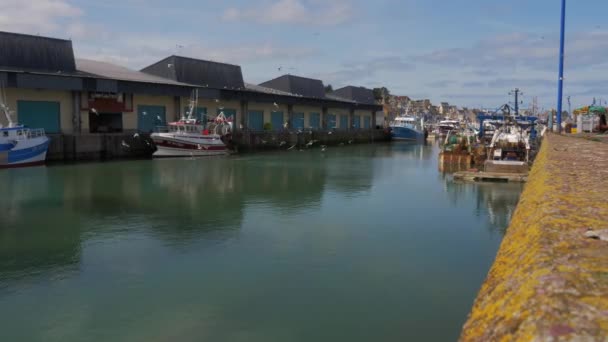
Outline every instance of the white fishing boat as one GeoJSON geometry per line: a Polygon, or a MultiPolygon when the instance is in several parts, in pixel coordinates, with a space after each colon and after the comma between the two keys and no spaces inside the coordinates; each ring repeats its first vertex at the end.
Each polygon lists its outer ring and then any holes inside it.
{"type": "Polygon", "coordinates": [[[485,163],[485,170],[488,171],[514,173],[523,173],[527,172],[531,153],[530,130],[519,124],[516,117],[512,116],[506,116],[502,125],[496,129],[490,143],[487,148],[488,150],[487,154],[488,158],[485,163]]]}
{"type": "Polygon", "coordinates": [[[196,90],[190,102],[190,105],[186,117],[182,117],[179,121],[169,123],[167,128],[160,128],[160,132],[152,133],[151,138],[156,146],[157,150],[152,157],[182,157],[205,156],[224,155],[229,153],[226,142],[230,137],[232,130],[232,124],[221,111],[213,120],[199,120],[194,117],[194,112],[197,107],[197,94],[196,90]]]}
{"type": "Polygon", "coordinates": [[[0,91],[0,109],[6,118],[7,126],[0,125],[0,168],[8,168],[41,165],[45,163],[50,140],[46,135],[44,129],[35,129],[26,127],[13,122],[9,108],[6,104],[6,100],[0,91]]]}
{"type": "Polygon", "coordinates": [[[444,137],[448,135],[451,132],[456,131],[460,129],[460,122],[457,120],[444,120],[439,122],[437,126],[438,132],[439,135],[444,137]]]}

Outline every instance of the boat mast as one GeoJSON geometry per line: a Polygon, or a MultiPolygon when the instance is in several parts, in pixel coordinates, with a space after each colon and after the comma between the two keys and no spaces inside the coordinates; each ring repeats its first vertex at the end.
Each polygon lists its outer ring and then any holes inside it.
{"type": "Polygon", "coordinates": [[[194,111],[195,111],[197,107],[198,97],[198,89],[196,89],[192,91],[192,92],[190,100],[190,104],[188,112],[187,119],[189,120],[193,119],[194,115],[194,111]]]}
{"type": "Polygon", "coordinates": [[[15,125],[14,124],[11,118],[9,108],[7,104],[6,93],[4,89],[5,89],[3,83],[0,82],[0,110],[4,113],[7,120],[8,126],[8,127],[12,127],[15,125]]]}

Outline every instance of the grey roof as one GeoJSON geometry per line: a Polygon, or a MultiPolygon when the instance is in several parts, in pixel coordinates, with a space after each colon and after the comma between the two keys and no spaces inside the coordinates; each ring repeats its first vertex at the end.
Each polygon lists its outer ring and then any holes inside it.
{"type": "Polygon", "coordinates": [[[241,68],[240,66],[236,65],[178,56],[170,56],[141,70],[142,72],[170,79],[179,82],[194,84],[205,87],[221,89],[242,90],[245,88],[241,68]]]}
{"type": "Polygon", "coordinates": [[[77,70],[88,74],[105,78],[116,80],[139,82],[160,84],[164,84],[186,86],[193,86],[188,84],[177,82],[173,80],[152,75],[138,71],[133,70],[120,66],[105,62],[97,61],[86,59],[76,59],[76,64],[77,70]]]}
{"type": "Polygon", "coordinates": [[[351,100],[358,103],[367,104],[375,104],[375,100],[373,90],[363,87],[348,86],[338,89],[331,93],[331,95],[334,95],[351,100]]]}
{"type": "Polygon", "coordinates": [[[284,75],[277,78],[260,84],[262,86],[311,98],[325,98],[325,91],[323,83],[321,80],[312,79],[293,75],[284,75]]]}
{"type": "Polygon", "coordinates": [[[325,94],[325,98],[336,101],[347,102],[352,103],[356,103],[356,101],[351,100],[334,94],[325,94]]]}
{"type": "Polygon", "coordinates": [[[286,96],[301,97],[301,95],[298,95],[283,91],[257,85],[248,83],[245,83],[245,89],[251,91],[268,94],[286,96]]]}
{"type": "Polygon", "coordinates": [[[0,31],[0,68],[7,70],[34,71],[57,72],[66,72],[68,73],[76,71],[73,50],[71,41],[66,40],[0,31]]]}

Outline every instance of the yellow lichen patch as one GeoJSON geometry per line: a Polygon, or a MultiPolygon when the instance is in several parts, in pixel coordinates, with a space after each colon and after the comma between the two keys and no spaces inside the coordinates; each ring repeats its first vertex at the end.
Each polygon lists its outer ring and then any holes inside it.
{"type": "Polygon", "coordinates": [[[608,170],[608,157],[592,152],[606,148],[605,144],[554,135],[549,135],[545,140],[532,169],[527,184],[495,261],[480,291],[461,335],[461,341],[522,341],[564,338],[572,339],[593,337],[601,340],[608,339],[607,319],[608,313],[608,288],[608,242],[588,239],[584,235],[587,229],[608,228],[608,203],[605,199],[605,192],[598,191],[597,170],[608,170]]]}

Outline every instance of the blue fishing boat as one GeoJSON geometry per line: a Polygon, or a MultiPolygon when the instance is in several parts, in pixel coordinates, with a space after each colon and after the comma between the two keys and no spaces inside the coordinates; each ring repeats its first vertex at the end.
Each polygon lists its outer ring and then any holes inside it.
{"type": "Polygon", "coordinates": [[[0,101],[0,110],[5,115],[8,125],[5,127],[0,124],[0,168],[21,167],[39,165],[44,164],[50,140],[45,134],[44,129],[31,129],[21,125],[12,122],[9,109],[7,105],[0,101]]]}
{"type": "Polygon", "coordinates": [[[396,140],[415,141],[421,142],[425,140],[425,134],[423,129],[423,125],[414,117],[410,116],[398,116],[390,125],[392,139],[396,140]]]}

